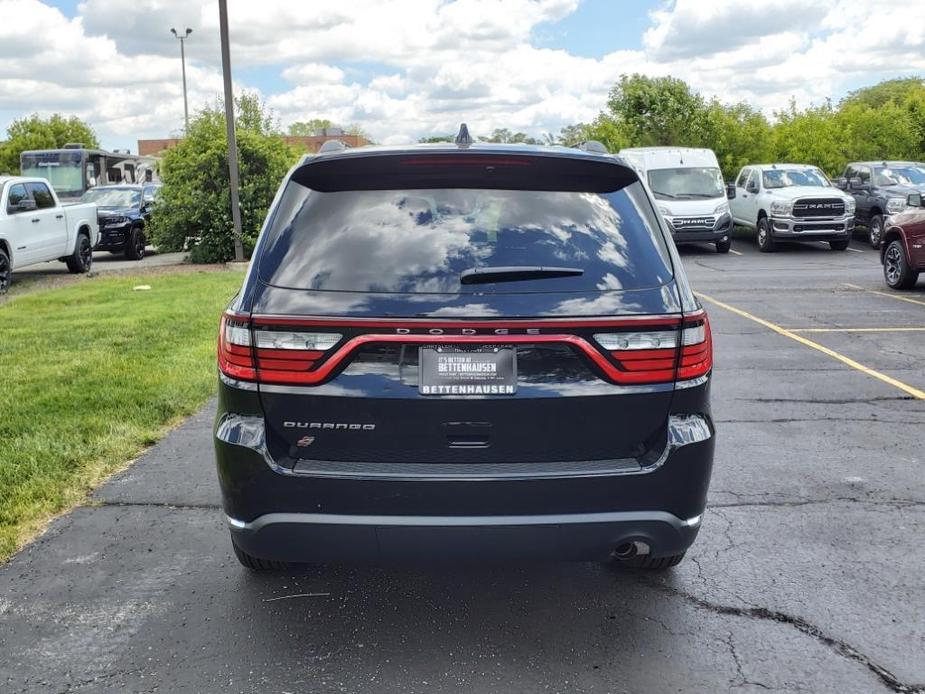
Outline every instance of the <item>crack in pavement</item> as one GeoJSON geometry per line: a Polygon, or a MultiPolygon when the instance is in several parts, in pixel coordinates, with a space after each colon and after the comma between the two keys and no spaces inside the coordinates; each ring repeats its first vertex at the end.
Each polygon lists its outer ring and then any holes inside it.
{"type": "Polygon", "coordinates": [[[902,694],[925,694],[925,684],[912,684],[903,682],[891,671],[847,642],[830,635],[817,626],[803,618],[764,607],[739,607],[715,603],[685,591],[679,588],[649,579],[643,581],[661,592],[681,598],[695,607],[715,614],[774,622],[792,627],[822,644],[843,658],[857,662],[873,673],[890,691],[902,694]]]}
{"type": "MultiPolygon", "coordinates": [[[[761,507],[796,507],[814,505],[823,505],[833,503],[849,503],[868,504],[874,506],[888,506],[895,509],[925,506],[925,501],[909,499],[866,499],[858,497],[832,497],[824,499],[808,499],[764,501],[720,502],[707,504],[707,509],[761,507]]],[[[725,492],[736,496],[740,496],[731,492],[725,492]]]]}
{"type": "Polygon", "coordinates": [[[94,499],[80,508],[121,507],[144,507],[165,508],[181,510],[215,510],[223,508],[218,504],[204,504],[177,502],[153,502],[131,501],[120,501],[104,499],[94,499]]]}

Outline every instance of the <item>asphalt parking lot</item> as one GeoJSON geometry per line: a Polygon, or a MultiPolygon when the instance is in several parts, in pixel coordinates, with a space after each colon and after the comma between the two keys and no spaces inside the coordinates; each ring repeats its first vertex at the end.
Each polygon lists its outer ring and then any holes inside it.
{"type": "Polygon", "coordinates": [[[706,246],[682,250],[686,268],[711,315],[717,356],[713,396],[718,440],[710,504],[700,536],[682,566],[658,576],[620,572],[594,564],[525,564],[506,566],[319,567],[278,575],[249,575],[233,558],[219,505],[210,444],[210,405],[98,491],[92,502],[55,521],[47,533],[0,569],[0,690],[7,692],[707,692],[925,692],[925,474],[925,279],[914,292],[899,294],[884,289],[876,253],[856,241],[848,252],[834,253],[821,243],[760,255],[752,242],[736,241],[733,255],[719,256],[706,246]]]}

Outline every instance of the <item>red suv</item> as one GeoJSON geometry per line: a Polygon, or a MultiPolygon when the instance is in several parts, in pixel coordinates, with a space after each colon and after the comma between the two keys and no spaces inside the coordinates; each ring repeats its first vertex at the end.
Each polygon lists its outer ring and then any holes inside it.
{"type": "Polygon", "coordinates": [[[891,217],[881,248],[881,261],[883,265],[885,281],[890,288],[898,290],[913,288],[918,280],[919,273],[925,271],[925,209],[921,194],[908,195],[908,206],[904,212],[891,217]]]}

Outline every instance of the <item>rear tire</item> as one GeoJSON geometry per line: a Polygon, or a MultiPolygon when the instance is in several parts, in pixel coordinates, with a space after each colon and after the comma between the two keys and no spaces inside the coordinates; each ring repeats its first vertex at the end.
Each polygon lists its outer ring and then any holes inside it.
{"type": "Polygon", "coordinates": [[[622,560],[615,559],[611,561],[615,567],[648,571],[663,571],[676,566],[684,559],[686,552],[681,554],[662,557],[654,557],[647,555],[636,556],[630,559],[622,560]]]}
{"type": "Polygon", "coordinates": [[[91,270],[92,264],[92,249],[89,237],[85,232],[79,232],[74,253],[65,260],[68,270],[73,274],[87,273],[91,270]]]}
{"type": "Polygon", "coordinates": [[[841,240],[830,241],[829,244],[832,250],[837,251],[845,251],[849,246],[849,239],[841,240]]]}
{"type": "Polygon", "coordinates": [[[883,233],[883,216],[874,214],[868,222],[868,239],[872,248],[876,249],[880,249],[883,233]]]}
{"type": "Polygon", "coordinates": [[[130,260],[142,260],[145,255],[146,238],[144,233],[140,227],[133,227],[130,231],[125,243],[125,257],[130,260]]]}
{"type": "Polygon", "coordinates": [[[233,549],[236,557],[241,565],[253,571],[281,571],[289,569],[292,565],[287,562],[257,558],[249,554],[240,548],[232,539],[233,549]]]}
{"type": "Polygon", "coordinates": [[[724,241],[719,241],[715,243],[717,253],[724,254],[728,253],[731,247],[731,240],[727,239],[724,241]]]}
{"type": "Polygon", "coordinates": [[[884,277],[887,285],[893,290],[904,290],[913,288],[918,280],[918,273],[911,268],[903,245],[900,240],[892,240],[886,250],[883,259],[884,277]]]}
{"type": "Polygon", "coordinates": [[[775,243],[772,237],[771,227],[767,217],[761,217],[757,223],[757,236],[759,251],[767,253],[775,251],[775,243]]]}
{"type": "Polygon", "coordinates": [[[12,271],[10,259],[5,249],[0,248],[0,294],[5,294],[10,285],[12,278],[12,271]]]}

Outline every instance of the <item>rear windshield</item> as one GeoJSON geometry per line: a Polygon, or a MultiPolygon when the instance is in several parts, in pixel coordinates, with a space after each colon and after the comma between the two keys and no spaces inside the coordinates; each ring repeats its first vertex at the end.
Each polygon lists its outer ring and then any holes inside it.
{"type": "Polygon", "coordinates": [[[662,285],[671,278],[670,263],[663,239],[641,186],[638,181],[616,192],[597,193],[480,189],[375,190],[324,192],[311,191],[296,183],[290,183],[280,203],[259,266],[260,280],[275,286],[300,289],[395,293],[441,293],[466,294],[644,289],[662,285]],[[581,274],[462,285],[459,276],[467,271],[514,266],[581,269],[581,274]]]}

